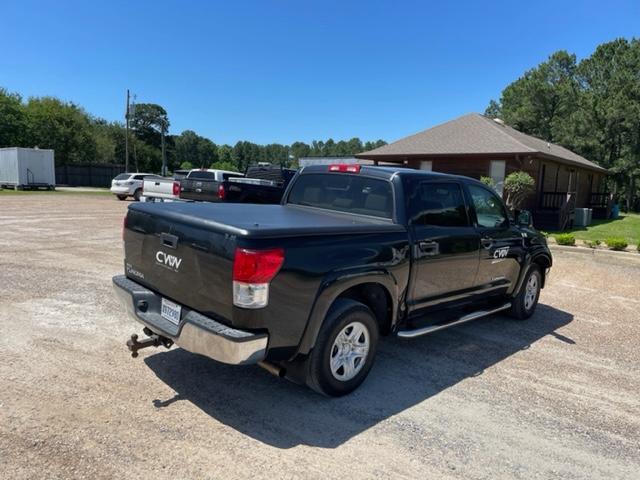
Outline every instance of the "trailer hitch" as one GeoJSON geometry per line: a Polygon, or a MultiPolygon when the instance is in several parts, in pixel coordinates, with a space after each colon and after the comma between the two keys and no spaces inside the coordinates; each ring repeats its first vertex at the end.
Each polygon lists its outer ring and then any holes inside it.
{"type": "Polygon", "coordinates": [[[138,342],[138,335],[136,334],[131,335],[130,339],[126,343],[128,350],[132,352],[131,355],[134,358],[138,357],[138,351],[145,348],[163,346],[168,349],[172,346],[174,342],[168,338],[154,333],[146,327],[142,330],[148,337],[138,342]]]}

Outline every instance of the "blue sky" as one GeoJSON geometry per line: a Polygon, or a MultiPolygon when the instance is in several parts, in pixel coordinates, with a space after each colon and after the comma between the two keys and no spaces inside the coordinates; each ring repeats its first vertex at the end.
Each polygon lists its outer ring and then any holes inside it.
{"type": "Polygon", "coordinates": [[[640,1],[593,1],[479,2],[375,1],[201,1],[165,2],[161,1],[43,2],[1,0],[2,41],[0,45],[0,86],[27,96],[53,95],[76,102],[93,114],[111,120],[122,120],[126,88],[137,94],[137,101],[163,104],[169,114],[172,134],[189,128],[219,143],[234,143],[240,139],[263,143],[334,138],[384,139],[390,141],[472,111],[482,112],[491,98],[497,98],[504,86],[560,48],[585,57],[600,43],[619,37],[640,36],[640,1]]]}

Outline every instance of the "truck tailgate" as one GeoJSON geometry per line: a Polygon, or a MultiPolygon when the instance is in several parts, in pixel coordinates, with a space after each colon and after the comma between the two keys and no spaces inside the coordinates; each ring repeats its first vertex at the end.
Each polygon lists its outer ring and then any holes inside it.
{"type": "Polygon", "coordinates": [[[191,179],[187,178],[181,181],[181,187],[180,198],[193,200],[208,201],[218,201],[218,187],[221,182],[211,179],[191,179]]]}
{"type": "Polygon", "coordinates": [[[164,214],[167,206],[144,205],[148,208],[129,208],[124,231],[125,251],[125,270],[128,277],[141,284],[180,304],[186,305],[210,317],[229,322],[232,315],[232,268],[235,245],[235,237],[213,228],[203,228],[169,219],[164,214]]]}

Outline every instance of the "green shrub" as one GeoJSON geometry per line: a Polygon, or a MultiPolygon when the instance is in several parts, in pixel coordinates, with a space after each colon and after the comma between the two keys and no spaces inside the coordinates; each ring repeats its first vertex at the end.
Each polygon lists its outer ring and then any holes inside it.
{"type": "Polygon", "coordinates": [[[602,242],[599,240],[590,241],[592,240],[587,240],[583,242],[587,247],[592,248],[596,248],[601,245],[602,242]]]}
{"type": "Polygon", "coordinates": [[[574,246],[575,244],[575,237],[573,234],[569,233],[563,233],[561,234],[555,235],[555,239],[558,245],[574,246]]]}
{"type": "Polygon", "coordinates": [[[188,161],[181,162],[180,169],[186,170],[190,170],[194,168],[192,163],[188,161]]]}
{"type": "Polygon", "coordinates": [[[510,174],[505,178],[504,185],[504,190],[507,195],[506,203],[515,209],[519,209],[526,198],[535,191],[535,181],[529,174],[523,171],[517,171],[510,174]]]}
{"type": "Polygon", "coordinates": [[[548,232],[540,230],[539,233],[545,238],[549,238],[550,234],[548,232]]]}
{"type": "Polygon", "coordinates": [[[495,190],[496,186],[496,184],[494,180],[490,177],[486,176],[481,176],[480,178],[480,182],[486,185],[495,190]]]}
{"type": "Polygon", "coordinates": [[[610,238],[606,239],[606,243],[609,249],[619,251],[624,250],[626,249],[628,245],[627,241],[623,238],[619,238],[615,237],[616,238],[610,238]]]}

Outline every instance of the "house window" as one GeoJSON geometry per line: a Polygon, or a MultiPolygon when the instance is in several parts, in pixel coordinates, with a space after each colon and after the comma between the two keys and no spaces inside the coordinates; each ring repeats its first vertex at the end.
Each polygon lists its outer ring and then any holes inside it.
{"type": "Polygon", "coordinates": [[[502,196],[503,192],[505,175],[506,164],[506,160],[492,160],[490,164],[490,176],[494,182],[496,186],[496,191],[502,196]]]}
{"type": "Polygon", "coordinates": [[[432,161],[421,161],[420,164],[420,170],[431,171],[432,171],[432,161]]]}

